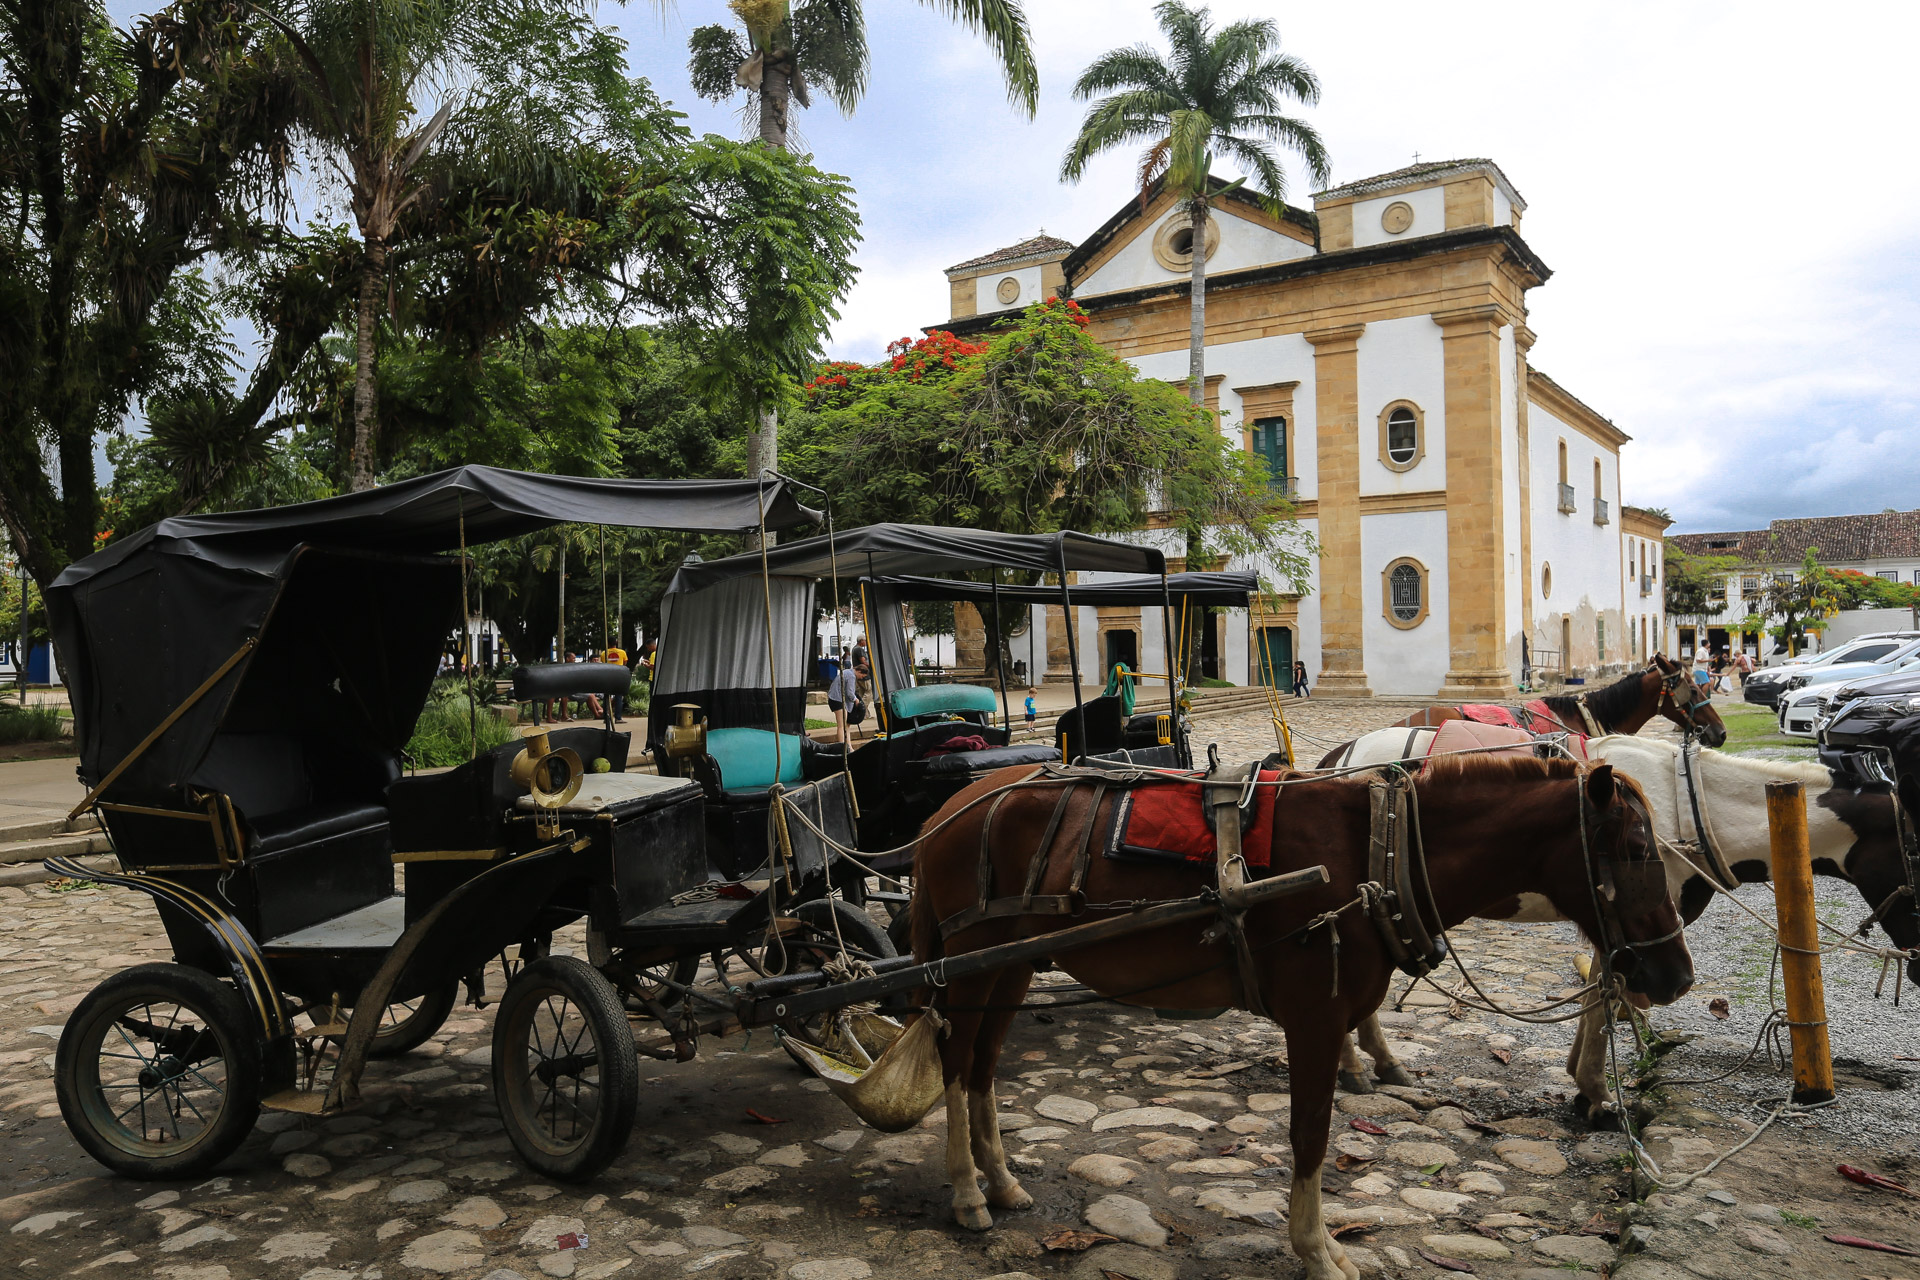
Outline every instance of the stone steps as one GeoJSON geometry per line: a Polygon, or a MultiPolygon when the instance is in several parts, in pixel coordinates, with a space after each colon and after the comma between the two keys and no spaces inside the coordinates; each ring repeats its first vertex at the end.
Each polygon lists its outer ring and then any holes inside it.
{"type": "Polygon", "coordinates": [[[49,857],[76,857],[86,859],[84,865],[98,869],[114,868],[111,841],[91,814],[72,820],[60,817],[32,819],[0,825],[0,886],[37,883],[52,878],[40,864],[49,857]]]}

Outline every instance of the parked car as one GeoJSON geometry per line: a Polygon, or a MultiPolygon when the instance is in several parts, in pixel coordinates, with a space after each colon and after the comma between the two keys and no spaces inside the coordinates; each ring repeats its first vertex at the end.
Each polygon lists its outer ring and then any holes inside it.
{"type": "Polygon", "coordinates": [[[1825,699],[1827,706],[1820,725],[1820,740],[1824,748],[1844,750],[1882,744],[1885,729],[1896,721],[1920,714],[1920,664],[1896,673],[1867,680],[1848,682],[1828,692],[1825,699]]]}
{"type": "Polygon", "coordinates": [[[1821,719],[1831,707],[1833,698],[1838,692],[1854,683],[1894,674],[1920,670],[1920,640],[1899,649],[1887,661],[1847,663],[1807,670],[1793,680],[1807,679],[1806,683],[1793,688],[1793,681],[1780,697],[1778,716],[1782,732],[1790,736],[1813,738],[1817,736],[1821,719]]]}
{"type": "MultiPolygon", "coordinates": [[[[1903,651],[1920,643],[1920,631],[1860,637],[1844,645],[1814,657],[1754,672],[1746,679],[1742,692],[1745,701],[1778,709],[1782,693],[1817,683],[1827,683],[1825,675],[1844,664],[1880,662],[1904,656],[1903,651]]],[[[1844,679],[1855,673],[1849,672],[1837,677],[1844,679]]]]}

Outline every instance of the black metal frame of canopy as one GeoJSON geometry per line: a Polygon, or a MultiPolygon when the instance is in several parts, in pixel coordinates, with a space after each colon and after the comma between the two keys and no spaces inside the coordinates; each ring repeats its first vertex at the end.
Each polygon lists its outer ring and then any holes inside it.
{"type": "MultiPolygon", "coordinates": [[[[995,575],[990,583],[954,582],[957,595],[985,594],[997,613],[999,599],[1057,598],[1069,620],[1076,600],[1084,604],[1112,583],[1074,585],[1068,580],[1076,571],[1145,575],[1145,581],[1128,584],[1127,600],[1135,602],[1156,583],[1162,611],[1164,653],[1173,654],[1171,589],[1164,554],[1156,548],[1068,531],[1031,535],[901,524],[877,524],[785,544],[764,553],[750,553],[713,561],[690,561],[677,572],[667,592],[670,599],[764,572],[769,578],[845,579],[884,583],[910,580],[920,591],[939,581],[922,575],[989,571],[995,575]],[[997,581],[1002,568],[1058,575],[1057,589],[1004,586],[997,581]]],[[[1065,631],[1076,712],[1085,715],[1077,629],[1070,621],[1065,631]]],[[[1257,587],[1250,575],[1191,575],[1211,580],[1203,586],[1240,595],[1257,587]]],[[[884,709],[890,691],[875,635],[876,705],[884,709]]],[[[1178,687],[1169,675],[1169,713],[1178,717],[1178,687]]],[[[649,729],[650,745],[663,727],[662,712],[656,712],[649,729]]],[[[1002,673],[1001,708],[1010,720],[1002,673]]],[[[672,639],[670,620],[662,648],[672,639]]]]}
{"type": "MultiPolygon", "coordinates": [[[[283,509],[167,519],[67,568],[47,590],[50,618],[72,693],[86,808],[100,812],[124,867],[111,874],[52,859],[55,872],[144,891],[155,900],[178,963],[127,970],[94,989],[62,1038],[56,1074],[64,1113],[80,1143],[117,1173],[188,1177],[214,1165],[245,1137],[265,1093],[284,1109],[320,1112],[350,1103],[393,1001],[420,997],[444,1019],[453,982],[490,956],[584,915],[613,935],[626,908],[663,886],[621,882],[620,814],[670,813],[676,805],[634,795],[569,824],[546,812],[516,815],[497,804],[518,743],[439,777],[397,780],[397,758],[428,695],[445,634],[459,622],[468,545],[574,522],[736,533],[790,528],[816,519],[783,481],[641,481],[577,479],[464,467],[353,495],[283,509]],[[131,1027],[152,1043],[135,1085],[139,1130],[103,1098],[101,1037],[131,1027]],[[303,1038],[339,1044],[331,1080],[321,1093],[293,1035],[302,1012],[316,1024],[303,1038]],[[184,1140],[178,1123],[195,1105],[185,1092],[217,1079],[208,1123],[184,1140]],[[159,1002],[196,1028],[190,1036],[131,1013],[159,1002]],[[393,861],[409,862],[408,894],[393,894],[393,861]],[[390,855],[395,820],[410,828],[399,855],[390,855]],[[163,1127],[149,1135],[149,1099],[163,1127]]],[[[631,1031],[607,980],[585,964],[540,960],[516,976],[558,983],[631,1050],[631,1031]]],[[[603,1165],[626,1135],[616,1114],[588,1150],[531,1149],[511,1123],[508,1131],[531,1164],[563,1177],[603,1165]]],[[[580,750],[625,758],[625,736],[579,728],[552,734],[555,755],[580,750]]],[[[618,1075],[618,1051],[596,1064],[618,1075]]],[[[698,828],[666,835],[699,843],[698,828]]]]}

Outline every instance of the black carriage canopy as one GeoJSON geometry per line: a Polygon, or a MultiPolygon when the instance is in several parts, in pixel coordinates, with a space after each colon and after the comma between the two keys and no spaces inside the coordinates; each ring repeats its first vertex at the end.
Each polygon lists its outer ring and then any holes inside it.
{"type": "MultiPolygon", "coordinates": [[[[649,744],[660,742],[676,703],[700,705],[712,727],[773,728],[775,706],[782,732],[801,732],[816,583],[837,575],[845,586],[869,578],[882,589],[868,592],[866,610],[878,693],[913,686],[913,669],[897,607],[901,599],[990,597],[991,584],[911,576],[996,569],[1123,574],[1124,598],[1096,599],[1111,583],[1073,584],[1071,598],[1092,603],[1158,603],[1166,558],[1158,548],[1067,531],[1028,535],[906,524],[877,524],[773,547],[763,556],[756,551],[713,561],[690,560],[675,574],[662,605],[663,631],[649,717],[649,744]],[[892,595],[894,581],[921,581],[946,590],[944,596],[892,595]],[[769,696],[767,649],[770,618],[778,672],[769,696]],[[892,617],[892,625],[872,621],[892,617]]],[[[1258,583],[1251,574],[1199,574],[1178,576],[1209,579],[1208,588],[1232,594],[1226,580],[1242,580],[1238,601],[1222,598],[1221,603],[1242,603],[1258,583]]],[[[1058,586],[1010,588],[1044,604],[1060,601],[1058,586]]]]}
{"type": "Polygon", "coordinates": [[[251,754],[300,755],[312,768],[353,756],[395,758],[410,735],[437,669],[444,639],[460,622],[459,560],[441,553],[562,523],[590,523],[685,531],[739,532],[793,528],[817,517],[779,480],[633,480],[562,477],[469,465],[342,497],[274,509],[170,518],[67,567],[45,593],[72,700],[82,782],[95,787],[149,736],[166,728],[112,784],[110,800],[179,804],[190,785],[228,791],[218,774],[251,754]]]}

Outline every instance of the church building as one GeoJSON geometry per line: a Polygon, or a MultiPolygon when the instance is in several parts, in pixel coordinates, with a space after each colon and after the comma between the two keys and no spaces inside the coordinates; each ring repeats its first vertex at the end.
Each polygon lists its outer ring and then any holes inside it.
{"type": "MultiPolygon", "coordinates": [[[[1530,365],[1527,294],[1552,274],[1521,233],[1525,201],[1495,163],[1474,159],[1417,165],[1316,193],[1311,211],[1285,206],[1277,218],[1242,188],[1221,193],[1207,222],[1206,401],[1232,440],[1263,458],[1322,551],[1307,591],[1294,593],[1259,561],[1228,566],[1255,569],[1282,590],[1253,611],[1230,611],[1205,638],[1209,673],[1237,684],[1263,681],[1263,649],[1280,673],[1304,660],[1316,691],[1332,696],[1415,695],[1474,700],[1511,697],[1528,672],[1599,676],[1642,662],[1662,636],[1659,550],[1666,519],[1621,505],[1621,451],[1630,438],[1578,396],[1530,365]]],[[[1184,383],[1188,364],[1191,225],[1173,198],[1160,193],[1144,206],[1134,197],[1079,245],[1044,235],[950,267],[951,317],[941,328],[973,336],[1048,295],[1072,296],[1091,318],[1091,335],[1148,375],[1184,383]]],[[[1083,654],[1132,653],[1147,670],[1164,670],[1158,626],[1088,607],[1078,621],[1083,654]]],[[[1172,556],[1183,550],[1164,517],[1150,520],[1172,556]]],[[[1049,636],[1045,648],[1062,655],[1065,637],[1049,636]]]]}

